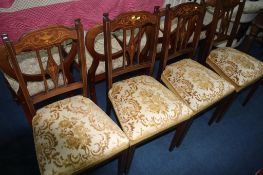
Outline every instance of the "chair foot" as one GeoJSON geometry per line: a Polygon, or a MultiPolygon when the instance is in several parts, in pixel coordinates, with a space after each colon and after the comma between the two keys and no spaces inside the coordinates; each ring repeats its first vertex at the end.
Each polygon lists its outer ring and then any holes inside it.
{"type": "Polygon", "coordinates": [[[174,150],[175,147],[179,147],[181,144],[183,139],[190,127],[193,121],[193,118],[192,118],[188,120],[183,122],[184,123],[181,123],[177,126],[176,131],[170,145],[169,150],[170,152],[174,150]]]}

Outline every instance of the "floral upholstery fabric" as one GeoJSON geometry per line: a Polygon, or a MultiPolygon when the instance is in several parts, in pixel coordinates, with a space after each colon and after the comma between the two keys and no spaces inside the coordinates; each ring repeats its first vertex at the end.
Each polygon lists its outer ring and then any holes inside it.
{"type": "Polygon", "coordinates": [[[263,62],[260,61],[249,55],[232,48],[228,47],[224,48],[218,48],[214,50],[212,50],[206,61],[215,71],[226,79],[230,82],[236,87],[236,91],[238,91],[249,85],[259,79],[263,76],[263,62]]]}
{"type": "MultiPolygon", "coordinates": [[[[23,73],[30,74],[40,74],[41,71],[35,53],[31,52],[27,53],[26,53],[18,55],[17,58],[20,68],[23,73]]],[[[45,90],[44,82],[28,82],[27,87],[30,95],[34,95],[40,92],[45,90]]],[[[17,93],[17,92],[19,88],[19,83],[14,79],[5,74],[5,76],[12,89],[17,93]]],[[[53,57],[56,64],[60,64],[58,50],[56,49],[52,49],[53,57]]],[[[44,52],[40,52],[42,59],[43,66],[46,67],[48,58],[44,52]]],[[[51,79],[47,81],[47,82],[50,89],[54,88],[54,84],[51,79]]],[[[63,79],[62,74],[60,74],[58,83],[59,85],[63,85],[63,79]]]]}
{"type": "Polygon", "coordinates": [[[33,119],[32,125],[33,129],[36,152],[41,174],[69,174],[89,168],[107,159],[129,147],[129,141],[125,134],[121,130],[103,111],[90,100],[82,96],[76,96],[56,102],[44,107],[37,111],[36,115],[33,119]]]}
{"type": "Polygon", "coordinates": [[[125,133],[128,137],[131,145],[133,145],[160,132],[188,119],[192,116],[193,113],[191,109],[178,97],[152,77],[143,75],[135,77],[118,82],[114,83],[108,94],[122,128],[125,133]]]}
{"type": "Polygon", "coordinates": [[[195,112],[199,112],[213,104],[234,91],[234,86],[233,86],[225,80],[212,71],[198,63],[190,59],[185,59],[167,66],[162,74],[161,78],[164,83],[175,93],[179,95],[195,112]]]}

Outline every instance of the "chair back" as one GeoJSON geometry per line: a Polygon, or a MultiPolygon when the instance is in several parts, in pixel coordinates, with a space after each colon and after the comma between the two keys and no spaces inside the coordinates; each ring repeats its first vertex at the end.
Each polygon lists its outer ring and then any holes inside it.
{"type": "Polygon", "coordinates": [[[166,66],[167,62],[171,60],[179,57],[183,55],[187,55],[192,58],[195,55],[200,37],[202,25],[204,14],[204,9],[203,5],[193,2],[186,3],[180,4],[178,6],[172,7],[168,4],[166,7],[166,11],[164,27],[162,46],[161,52],[160,65],[159,70],[158,79],[166,66]]]}
{"type": "MultiPolygon", "coordinates": [[[[214,9],[210,9],[213,13],[212,21],[209,25],[206,36],[207,36],[206,42],[204,50],[203,59],[205,59],[208,55],[213,46],[223,42],[226,42],[226,47],[231,47],[232,44],[236,36],[240,21],[246,0],[212,0],[213,3],[209,4],[210,6],[214,7],[214,9]]],[[[204,3],[208,3],[211,1],[207,0],[203,0],[206,2],[204,3]]]]}
{"type": "Polygon", "coordinates": [[[159,20],[157,16],[149,12],[143,11],[136,12],[130,12],[124,13],[118,16],[112,20],[109,19],[108,14],[104,14],[103,20],[104,42],[105,46],[106,64],[107,82],[108,86],[107,92],[112,86],[112,81],[114,77],[125,74],[140,71],[145,71],[149,74],[153,74],[153,68],[155,60],[158,32],[159,20]],[[112,66],[112,61],[113,57],[112,50],[112,40],[111,38],[112,34],[121,47],[121,52],[123,59],[121,68],[113,69],[112,66]]]}
{"type": "Polygon", "coordinates": [[[82,90],[83,95],[87,97],[87,88],[86,67],[84,51],[83,28],[80,20],[76,20],[74,29],[63,26],[53,26],[30,32],[24,35],[15,43],[11,42],[7,34],[2,34],[2,38],[5,46],[6,51],[8,54],[8,59],[1,63],[8,65],[7,69],[2,69],[6,74],[13,76],[14,79],[18,81],[19,85],[18,93],[22,95],[22,103],[26,103],[27,109],[26,114],[30,123],[31,123],[32,117],[36,114],[35,104],[65,93],[79,89],[82,90]],[[74,58],[78,59],[80,70],[80,78],[74,80],[73,73],[74,58]],[[30,59],[31,64],[26,66],[26,71],[22,66],[23,59],[30,59]],[[35,82],[35,88],[39,88],[36,94],[29,91],[29,87],[35,82]],[[71,40],[71,44],[65,47],[65,42],[67,42],[71,40]],[[30,58],[23,56],[24,54],[32,56],[30,58]],[[66,47],[68,52],[64,51],[66,47]]]}

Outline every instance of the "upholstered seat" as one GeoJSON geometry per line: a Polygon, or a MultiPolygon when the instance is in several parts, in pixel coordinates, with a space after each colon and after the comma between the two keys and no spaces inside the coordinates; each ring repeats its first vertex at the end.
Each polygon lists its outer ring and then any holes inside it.
{"type": "Polygon", "coordinates": [[[225,47],[227,48],[218,48],[214,50],[211,51],[206,61],[216,72],[222,76],[227,80],[232,83],[235,87],[237,92],[258,80],[263,77],[263,62],[260,61],[249,55],[245,53],[229,47],[225,47]]]}
{"type": "Polygon", "coordinates": [[[75,96],[51,104],[38,110],[32,122],[36,152],[41,174],[71,174],[81,169],[91,167],[111,157],[129,147],[128,139],[118,126],[97,106],[90,100],[82,96],[75,96]]]}
{"type": "Polygon", "coordinates": [[[162,81],[176,94],[178,94],[196,113],[203,110],[218,101],[230,94],[234,91],[234,86],[232,85],[212,71],[198,63],[190,59],[184,59],[182,60],[170,65],[167,65],[161,77],[162,81]]]}
{"type": "Polygon", "coordinates": [[[128,137],[132,145],[137,143],[146,138],[148,138],[158,133],[186,120],[190,118],[193,114],[192,110],[185,104],[181,101],[181,99],[174,94],[153,78],[152,77],[143,75],[144,76],[139,76],[114,83],[108,94],[123,130],[128,137]]]}

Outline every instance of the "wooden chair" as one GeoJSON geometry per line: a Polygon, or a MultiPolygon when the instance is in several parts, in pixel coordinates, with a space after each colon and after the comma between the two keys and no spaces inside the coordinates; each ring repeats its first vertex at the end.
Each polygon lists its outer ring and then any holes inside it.
{"type": "MultiPolygon", "coordinates": [[[[41,174],[76,174],[116,157],[120,155],[119,162],[119,175],[122,175],[126,166],[126,150],[129,146],[129,140],[117,125],[97,106],[92,101],[87,98],[87,79],[85,57],[84,52],[83,29],[79,20],[75,20],[75,28],[70,28],[62,26],[54,26],[30,32],[24,35],[15,43],[11,43],[6,33],[2,35],[6,50],[9,56],[5,63],[10,62],[12,71],[19,84],[19,88],[27,110],[25,112],[33,118],[32,124],[36,153],[41,174]],[[22,71],[20,62],[17,60],[22,59],[18,56],[26,52],[35,53],[35,72],[28,74],[22,71]],[[32,95],[28,88],[33,81],[43,85],[41,91],[32,95]],[[61,46],[68,39],[72,40],[71,49],[67,55],[63,57],[61,46]],[[81,70],[77,72],[72,67],[76,56],[81,70]],[[82,91],[82,95],[72,96],[75,91],[82,91]],[[58,49],[58,54],[51,54],[54,49],[58,49]],[[36,105],[44,106],[36,110],[36,105]],[[70,97],[62,98],[69,93],[70,97]],[[74,72],[80,76],[73,76],[74,72]]],[[[5,69],[2,69],[6,74],[5,69]]]]}
{"type": "Polygon", "coordinates": [[[148,12],[141,11],[137,12],[130,12],[122,14],[110,21],[108,14],[104,14],[103,22],[104,30],[104,39],[106,60],[107,90],[109,100],[107,110],[110,114],[110,104],[112,104],[118,120],[124,132],[130,140],[130,145],[126,173],[128,173],[136,147],[158,135],[170,129],[176,128],[177,132],[171,144],[172,147],[182,139],[185,130],[191,122],[192,110],[185,105],[178,97],[162,85],[156,80],[152,76],[155,59],[159,21],[157,16],[148,12]],[[116,38],[122,47],[121,53],[123,58],[123,66],[117,69],[112,69],[112,45],[111,34],[114,32],[119,32],[123,34],[116,38]]]}
{"type": "Polygon", "coordinates": [[[162,46],[162,55],[159,68],[159,75],[166,86],[181,98],[193,110],[196,115],[207,110],[217,104],[218,106],[209,122],[210,125],[216,120],[218,116],[223,115],[224,106],[225,104],[233,94],[234,88],[231,84],[216,74],[216,73],[194,60],[194,56],[196,52],[199,41],[202,25],[204,13],[204,6],[193,2],[189,2],[171,8],[168,4],[166,8],[166,18],[164,32],[164,38],[162,46]],[[177,22],[176,28],[172,31],[171,24],[175,19],[177,22]],[[175,63],[168,64],[172,62],[175,63]]]}
{"type": "Polygon", "coordinates": [[[207,39],[206,47],[204,50],[204,54],[203,59],[206,59],[206,63],[221,76],[223,77],[233,85],[235,86],[235,91],[238,92],[251,85],[256,87],[259,86],[263,75],[263,63],[260,61],[245,53],[230,47],[236,34],[237,28],[244,5],[245,1],[235,0],[230,1],[224,0],[225,1],[218,0],[215,10],[212,23],[209,32],[207,39]],[[217,48],[211,51],[213,45],[219,41],[223,41],[227,41],[227,47],[217,48]],[[234,24],[231,30],[230,34],[227,32],[229,24],[233,18],[235,19],[234,24]],[[236,9],[234,8],[238,8],[237,14],[234,18],[231,13],[236,9]],[[216,30],[217,26],[220,26],[220,30],[216,30]]]}

